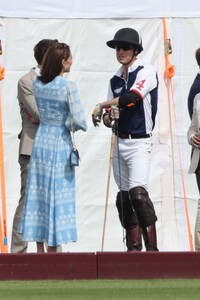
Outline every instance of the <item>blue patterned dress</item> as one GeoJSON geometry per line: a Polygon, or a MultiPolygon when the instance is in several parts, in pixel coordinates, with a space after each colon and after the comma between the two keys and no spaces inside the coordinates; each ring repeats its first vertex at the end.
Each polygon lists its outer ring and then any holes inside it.
{"type": "Polygon", "coordinates": [[[57,76],[51,83],[44,84],[36,78],[33,83],[34,87],[34,92],[40,116],[40,122],[34,143],[30,162],[23,215],[19,230],[23,235],[23,240],[28,241],[46,242],[50,246],[55,246],[77,240],[75,199],[75,172],[74,167],[70,167],[69,162],[70,153],[72,146],[72,142],[70,133],[71,125],[74,131],[81,130],[86,131],[87,127],[82,107],[78,95],[75,83],[65,80],[62,76],[57,76]],[[70,93],[70,102],[67,101],[67,97],[70,93]]]}

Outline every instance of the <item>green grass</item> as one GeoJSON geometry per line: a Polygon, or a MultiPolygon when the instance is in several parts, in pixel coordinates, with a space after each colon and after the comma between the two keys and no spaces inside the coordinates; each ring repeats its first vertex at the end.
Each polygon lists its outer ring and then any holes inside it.
{"type": "Polygon", "coordinates": [[[88,300],[130,300],[128,299],[135,300],[163,300],[167,299],[174,300],[180,299],[181,300],[200,300],[200,279],[171,279],[159,280],[153,279],[155,280],[75,280],[41,281],[0,281],[0,299],[3,300],[11,299],[16,300],[20,299],[33,300],[47,300],[58,299],[81,300],[85,299],[88,300]]]}

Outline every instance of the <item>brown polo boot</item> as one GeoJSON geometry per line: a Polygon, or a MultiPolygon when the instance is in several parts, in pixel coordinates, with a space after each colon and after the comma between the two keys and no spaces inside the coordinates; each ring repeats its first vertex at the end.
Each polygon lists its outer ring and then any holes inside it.
{"type": "Polygon", "coordinates": [[[126,241],[127,251],[141,251],[142,249],[141,232],[141,230],[139,226],[137,224],[135,227],[128,229],[126,229],[126,241]]]}
{"type": "Polygon", "coordinates": [[[155,224],[153,224],[146,227],[142,228],[142,233],[146,249],[146,251],[159,251],[157,247],[157,242],[156,229],[155,224]]]}

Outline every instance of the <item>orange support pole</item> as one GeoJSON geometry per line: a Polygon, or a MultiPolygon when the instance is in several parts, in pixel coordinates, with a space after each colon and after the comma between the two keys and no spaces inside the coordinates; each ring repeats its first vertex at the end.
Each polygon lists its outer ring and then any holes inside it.
{"type": "MultiPolygon", "coordinates": [[[[162,18],[163,26],[164,43],[165,61],[165,71],[164,73],[165,77],[169,82],[170,91],[169,90],[168,96],[170,92],[171,93],[173,107],[175,119],[175,124],[176,130],[177,132],[176,113],[173,87],[172,78],[175,74],[175,70],[173,65],[171,64],[169,55],[172,53],[171,41],[170,40],[167,36],[167,27],[165,18],[162,18]]],[[[178,146],[178,152],[180,164],[181,176],[183,190],[184,202],[185,211],[187,227],[187,230],[189,242],[190,251],[194,251],[193,241],[192,236],[190,224],[189,214],[188,207],[186,191],[183,169],[181,155],[180,146],[179,141],[177,142],[178,146]]]]}
{"type": "MultiPolygon", "coordinates": [[[[0,96],[0,171],[1,187],[2,207],[2,214],[0,220],[1,224],[0,225],[0,231],[1,243],[0,241],[1,248],[1,252],[4,253],[8,253],[7,233],[7,227],[6,202],[5,183],[4,161],[3,141],[3,137],[2,120],[1,98],[1,93],[0,96]]],[[[3,67],[0,66],[0,80],[3,80],[4,78],[5,71],[3,67]]]]}
{"type": "Polygon", "coordinates": [[[3,246],[3,234],[2,227],[1,214],[0,217],[0,252],[2,252],[3,246]]]}

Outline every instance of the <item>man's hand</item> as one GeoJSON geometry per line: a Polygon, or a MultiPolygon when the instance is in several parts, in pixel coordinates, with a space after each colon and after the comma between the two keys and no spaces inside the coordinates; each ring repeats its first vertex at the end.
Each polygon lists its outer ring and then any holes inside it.
{"type": "Polygon", "coordinates": [[[96,104],[94,109],[92,113],[92,121],[95,127],[100,125],[98,124],[101,122],[101,118],[102,116],[103,110],[100,106],[99,104],[96,104]]]}
{"type": "Polygon", "coordinates": [[[200,134],[198,133],[196,133],[196,134],[192,136],[191,141],[192,145],[198,148],[200,148],[200,134]]]}
{"type": "Polygon", "coordinates": [[[39,124],[38,120],[35,118],[29,115],[28,114],[27,118],[31,123],[35,124],[39,124]]]}
{"type": "Polygon", "coordinates": [[[118,106],[111,106],[110,113],[111,119],[114,120],[118,120],[120,116],[120,111],[118,106]]]}

